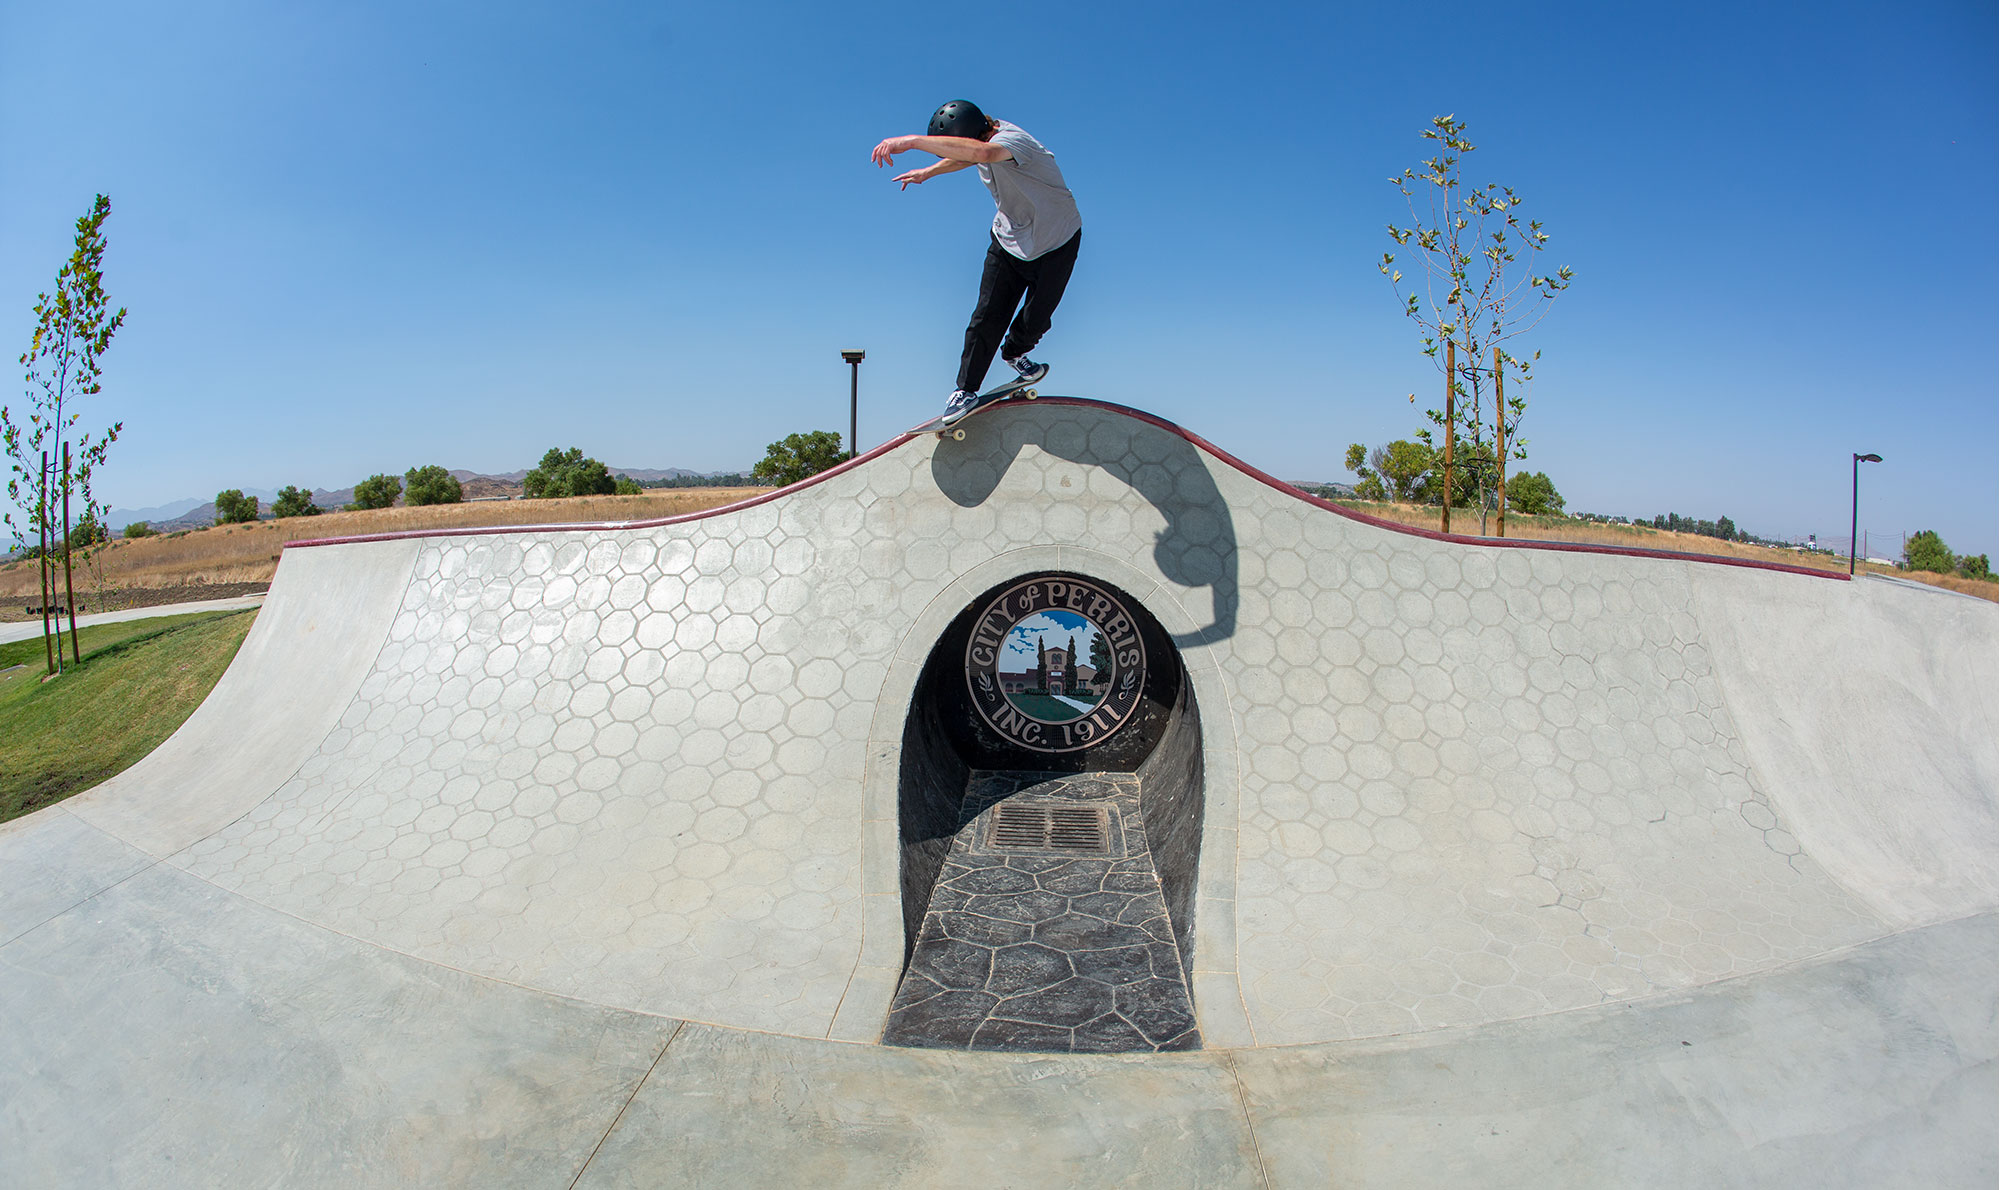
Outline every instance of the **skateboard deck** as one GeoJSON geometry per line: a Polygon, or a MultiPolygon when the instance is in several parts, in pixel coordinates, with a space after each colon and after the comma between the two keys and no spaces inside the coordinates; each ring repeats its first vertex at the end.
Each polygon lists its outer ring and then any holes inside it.
{"type": "Polygon", "coordinates": [[[946,424],[941,415],[913,428],[910,433],[934,433],[941,439],[948,437],[962,441],[965,436],[964,425],[966,421],[994,405],[1016,397],[1034,401],[1038,395],[1033,382],[1017,379],[993,387],[978,395],[972,408],[954,423],[946,424]]]}

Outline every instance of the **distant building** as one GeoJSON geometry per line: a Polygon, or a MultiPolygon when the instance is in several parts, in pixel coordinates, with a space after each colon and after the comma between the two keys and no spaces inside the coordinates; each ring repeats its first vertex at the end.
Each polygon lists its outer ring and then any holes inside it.
{"type": "Polygon", "coordinates": [[[1075,639],[1072,634],[1066,646],[1048,647],[1045,638],[1038,639],[1037,663],[1034,669],[1015,672],[1000,671],[997,675],[1003,693],[1038,693],[1074,697],[1083,696],[1096,697],[1101,695],[1097,672],[1092,666],[1075,662],[1075,639]]]}

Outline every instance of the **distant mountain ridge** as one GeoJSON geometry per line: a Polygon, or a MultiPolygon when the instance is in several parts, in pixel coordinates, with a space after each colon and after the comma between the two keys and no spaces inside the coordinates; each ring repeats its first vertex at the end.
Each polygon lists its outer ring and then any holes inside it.
{"type": "MultiPolygon", "coordinates": [[[[147,522],[155,529],[166,531],[203,527],[214,524],[214,499],[186,498],[157,506],[137,509],[111,508],[105,522],[113,534],[136,522],[147,522]]],[[[450,469],[449,473],[460,481],[467,500],[521,498],[528,468],[494,475],[463,469],[450,469]]],[[[680,468],[607,468],[613,476],[623,475],[640,482],[739,474],[748,470],[703,472],[680,468]]],[[[354,501],[353,485],[342,489],[313,489],[311,499],[324,510],[335,510],[354,501]]],[[[242,488],[243,494],[257,498],[266,512],[277,497],[277,490],[242,488]]]]}

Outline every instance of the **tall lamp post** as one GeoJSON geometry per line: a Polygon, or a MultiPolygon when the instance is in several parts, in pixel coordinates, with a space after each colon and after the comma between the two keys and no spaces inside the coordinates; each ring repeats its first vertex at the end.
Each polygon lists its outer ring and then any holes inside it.
{"type": "Polygon", "coordinates": [[[850,458],[855,457],[858,451],[858,373],[859,365],[865,357],[865,351],[858,349],[846,349],[841,352],[842,359],[851,365],[850,443],[850,458]]]}
{"type": "Polygon", "coordinates": [[[1850,578],[1855,574],[1858,524],[1858,468],[1860,462],[1880,463],[1883,457],[1873,453],[1865,454],[1854,453],[1853,457],[1852,494],[1850,534],[1850,578]]]}

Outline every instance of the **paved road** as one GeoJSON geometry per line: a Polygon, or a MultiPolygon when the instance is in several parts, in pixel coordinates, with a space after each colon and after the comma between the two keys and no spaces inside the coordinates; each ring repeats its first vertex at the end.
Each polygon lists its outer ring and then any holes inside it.
{"type": "Polygon", "coordinates": [[[1303,502],[1176,430],[1113,408],[1050,399],[992,413],[964,443],[911,438],[752,508],[651,527],[430,536],[292,549],[235,664],[186,726],[139,767],[0,832],[0,1183],[28,1185],[1052,1185],[1993,1185],[1996,1137],[1996,615],[1992,605],[1910,588],[1599,550],[1470,545],[1376,525],[1303,502]],[[934,773],[906,772],[919,681],[954,621],[1007,581],[1044,570],[1076,572],[1125,592],[1174,641],[1198,712],[1199,813],[1163,822],[1152,844],[1196,851],[1188,977],[1204,1050],[1159,1056],[984,1053],[879,1046],[906,952],[905,874],[933,839],[900,829],[934,773]]]}

